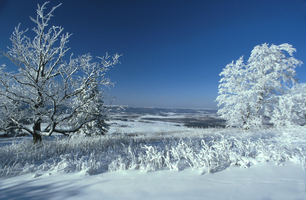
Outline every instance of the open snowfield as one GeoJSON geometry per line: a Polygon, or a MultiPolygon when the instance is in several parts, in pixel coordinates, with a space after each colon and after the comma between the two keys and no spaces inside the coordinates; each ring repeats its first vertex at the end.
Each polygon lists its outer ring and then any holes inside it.
{"type": "Polygon", "coordinates": [[[268,163],[261,163],[248,168],[231,167],[218,173],[201,175],[199,171],[190,169],[186,169],[182,171],[161,170],[147,173],[136,170],[113,172],[108,172],[91,176],[85,175],[81,172],[70,173],[56,172],[43,173],[40,177],[34,178],[34,173],[27,174],[12,178],[2,179],[0,185],[0,199],[29,199],[33,200],[40,199],[132,199],[163,199],[167,200],[172,199],[230,199],[237,200],[241,199],[256,200],[260,199],[265,200],[299,200],[306,199],[306,174],[303,170],[300,164],[288,162],[282,166],[278,166],[271,162],[268,163]]]}
{"type": "MultiPolygon", "coordinates": [[[[0,199],[235,199],[276,199],[306,199],[306,128],[302,127],[288,128],[280,130],[273,129],[245,131],[236,129],[208,128],[209,129],[183,127],[182,121],[176,121],[171,119],[184,118],[188,115],[197,120],[200,114],[164,113],[128,114],[122,113],[115,115],[110,122],[112,125],[109,131],[109,135],[98,138],[80,137],[68,139],[55,136],[42,142],[41,146],[33,148],[30,137],[18,138],[0,138],[0,154],[0,199]]],[[[212,115],[207,114],[207,119],[213,119],[212,115]]]]}

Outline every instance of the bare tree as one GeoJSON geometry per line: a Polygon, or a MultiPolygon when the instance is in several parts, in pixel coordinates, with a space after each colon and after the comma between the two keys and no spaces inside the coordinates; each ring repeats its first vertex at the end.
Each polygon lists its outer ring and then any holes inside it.
{"type": "Polygon", "coordinates": [[[105,77],[105,73],[113,66],[119,62],[118,59],[120,55],[116,54],[111,57],[107,54],[102,57],[97,57],[100,62],[93,62],[93,57],[89,54],[78,56],[74,58],[73,54],[64,61],[65,55],[69,48],[65,47],[71,34],[67,33],[63,33],[63,28],[59,26],[51,26],[48,28],[50,20],[55,9],[61,5],[55,6],[46,15],[44,12],[47,2],[40,6],[38,6],[36,19],[29,17],[37,25],[33,30],[36,36],[32,40],[25,35],[26,31],[20,31],[20,23],[16,28],[11,37],[12,45],[7,52],[1,52],[3,56],[9,58],[18,68],[18,72],[8,72],[4,64],[0,68],[0,94],[1,104],[0,113],[1,117],[0,124],[2,130],[22,130],[30,133],[33,137],[34,143],[41,140],[41,134],[50,136],[54,132],[60,133],[66,135],[77,132],[87,127],[93,127],[100,128],[101,133],[105,132],[106,125],[103,121],[107,119],[107,109],[104,105],[104,97],[106,96],[103,88],[113,85],[109,79],[105,77]]]}

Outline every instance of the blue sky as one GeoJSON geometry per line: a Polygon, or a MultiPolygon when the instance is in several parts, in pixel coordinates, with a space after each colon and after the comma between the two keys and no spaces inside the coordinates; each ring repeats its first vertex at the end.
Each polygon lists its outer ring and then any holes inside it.
{"type": "MultiPolygon", "coordinates": [[[[89,52],[94,56],[101,56],[107,52],[111,54],[118,53],[124,55],[120,58],[121,63],[110,70],[107,75],[116,84],[109,92],[111,96],[116,96],[115,104],[144,107],[215,108],[221,71],[227,64],[243,55],[248,58],[254,46],[266,43],[278,45],[284,43],[292,44],[297,50],[294,57],[306,63],[306,1],[302,0],[179,0],[57,0],[51,0],[47,8],[63,3],[55,12],[50,24],[64,26],[66,32],[73,33],[68,44],[71,49],[67,54],[81,55],[89,52]]],[[[37,2],[41,5],[46,1],[36,0],[0,0],[0,49],[6,51],[6,47],[11,45],[9,38],[16,26],[21,22],[21,29],[33,28],[34,24],[28,16],[36,17],[37,2]]],[[[302,67],[297,68],[297,76],[301,82],[306,82],[305,68],[303,64],[302,67]]],[[[9,68],[15,69],[6,58],[0,58],[0,64],[5,63],[9,68]]]]}

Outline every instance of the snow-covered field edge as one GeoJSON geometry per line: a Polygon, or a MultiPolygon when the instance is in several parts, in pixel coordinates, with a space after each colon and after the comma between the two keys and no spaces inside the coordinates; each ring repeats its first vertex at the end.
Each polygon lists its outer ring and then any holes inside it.
{"type": "Polygon", "coordinates": [[[231,166],[235,166],[244,168],[248,168],[259,162],[275,162],[278,166],[287,161],[301,164],[301,166],[305,171],[306,165],[306,127],[297,127],[281,129],[259,129],[246,131],[232,128],[228,129],[220,129],[216,128],[204,129],[190,129],[184,128],[182,132],[178,131],[178,128],[173,126],[174,131],[168,128],[167,132],[158,131],[152,134],[132,134],[126,135],[122,134],[91,137],[76,137],[72,138],[60,137],[45,138],[41,144],[37,145],[33,145],[31,140],[24,139],[20,142],[4,146],[0,148],[0,177],[5,178],[28,173],[34,173],[34,177],[51,172],[81,172],[89,175],[100,174],[109,171],[127,170],[154,171],[166,169],[180,171],[186,169],[196,169],[201,174],[218,172],[226,169],[231,166]]]}

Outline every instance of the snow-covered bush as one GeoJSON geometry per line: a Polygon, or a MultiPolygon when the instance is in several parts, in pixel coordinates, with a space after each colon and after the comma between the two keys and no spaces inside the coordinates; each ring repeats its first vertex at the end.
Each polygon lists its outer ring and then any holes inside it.
{"type": "Polygon", "coordinates": [[[102,173],[106,171],[129,170],[154,171],[161,169],[168,169],[180,171],[188,167],[200,171],[200,173],[214,173],[225,169],[230,166],[250,167],[258,162],[263,162],[274,161],[278,164],[287,161],[302,163],[303,167],[306,168],[306,144],[305,127],[299,127],[301,128],[277,130],[279,129],[264,130],[251,132],[240,131],[236,129],[216,129],[218,130],[203,129],[201,136],[188,137],[182,136],[182,137],[166,134],[162,137],[154,135],[148,135],[125,137],[119,135],[115,136],[108,135],[104,136],[83,137],[65,138],[67,137],[49,138],[49,142],[44,140],[38,145],[33,145],[27,140],[0,148],[0,176],[5,177],[32,172],[40,173],[53,171],[74,172],[83,172],[87,174],[93,174],[102,173]]]}
{"type": "Polygon", "coordinates": [[[263,125],[265,121],[265,117],[271,117],[274,109],[278,102],[278,98],[288,90],[296,82],[295,75],[295,67],[302,64],[302,62],[294,58],[292,53],[296,51],[291,45],[285,43],[280,45],[272,45],[264,44],[256,46],[252,51],[247,63],[245,65],[242,57],[235,62],[227,65],[219,75],[224,77],[221,78],[219,88],[219,95],[216,100],[220,109],[218,110],[218,114],[227,121],[227,125],[230,126],[243,127],[247,129],[253,126],[259,126],[263,125]]]}
{"type": "Polygon", "coordinates": [[[4,64],[0,68],[0,96],[1,100],[0,111],[1,118],[0,123],[0,128],[4,130],[10,130],[15,129],[24,131],[32,135],[34,142],[40,141],[42,135],[52,135],[54,132],[64,134],[68,134],[77,132],[81,130],[87,134],[89,129],[91,134],[100,134],[105,132],[107,128],[104,122],[107,118],[107,111],[103,99],[105,96],[103,88],[112,85],[109,79],[105,77],[105,73],[113,66],[118,63],[120,55],[116,54],[111,57],[107,54],[102,57],[98,57],[98,62],[94,62],[94,58],[89,54],[78,56],[74,58],[73,53],[67,62],[65,54],[70,49],[66,46],[71,35],[67,33],[63,34],[63,28],[59,26],[50,26],[50,20],[53,15],[54,10],[60,5],[53,7],[50,12],[46,13],[45,12],[47,2],[40,6],[38,4],[37,17],[31,19],[37,26],[33,29],[35,36],[32,40],[25,35],[27,31],[21,31],[19,24],[15,29],[11,37],[12,45],[7,52],[1,52],[2,55],[10,59],[18,68],[18,72],[8,72],[4,64]],[[44,122],[46,127],[41,127],[44,122]]]}
{"type": "Polygon", "coordinates": [[[278,104],[274,110],[271,121],[276,125],[279,126],[305,125],[306,121],[306,83],[301,83],[303,84],[297,84],[295,85],[283,95],[279,97],[279,99],[278,104]]]}

